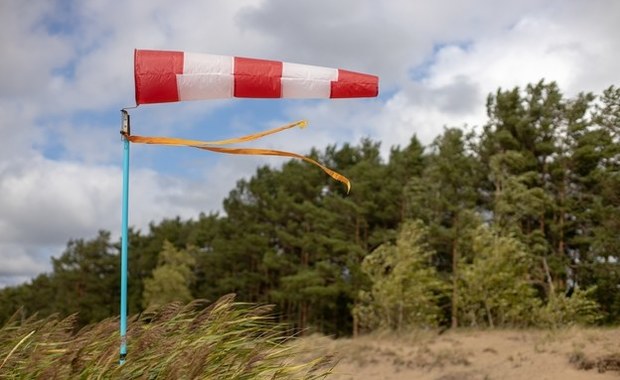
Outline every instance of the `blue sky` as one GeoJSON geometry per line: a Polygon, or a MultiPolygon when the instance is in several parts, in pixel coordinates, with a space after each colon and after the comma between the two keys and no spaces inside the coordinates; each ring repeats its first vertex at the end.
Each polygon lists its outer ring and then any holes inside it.
{"type": "MultiPolygon", "coordinates": [[[[541,79],[555,80],[569,97],[580,91],[597,92],[620,81],[620,23],[620,3],[612,0],[579,1],[575,0],[500,2],[491,0],[455,1],[283,0],[199,1],[129,0],[121,3],[103,0],[45,1],[4,0],[0,5],[0,138],[3,143],[0,159],[0,286],[22,282],[50,268],[50,256],[60,254],[69,238],[92,238],[100,228],[119,236],[122,146],[119,136],[120,108],[133,105],[133,49],[162,49],[263,58],[341,68],[379,75],[381,96],[376,99],[334,100],[224,100],[142,106],[131,111],[133,134],[209,139],[232,137],[302,119],[310,121],[309,129],[288,131],[251,145],[306,153],[313,147],[357,142],[365,136],[382,141],[384,153],[393,145],[406,144],[414,133],[427,144],[446,126],[481,125],[485,122],[484,97],[499,87],[523,86],[541,79]]],[[[137,145],[132,147],[130,224],[145,231],[149,222],[179,215],[191,219],[201,212],[220,211],[222,201],[238,179],[251,176],[259,164],[281,165],[279,158],[224,156],[188,149],[137,145]]]]}

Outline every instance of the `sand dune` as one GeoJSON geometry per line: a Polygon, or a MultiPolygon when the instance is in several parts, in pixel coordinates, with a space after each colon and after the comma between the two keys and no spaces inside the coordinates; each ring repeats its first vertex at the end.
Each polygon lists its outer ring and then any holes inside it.
{"type": "Polygon", "coordinates": [[[309,336],[300,341],[307,353],[335,354],[339,361],[330,380],[367,379],[401,380],[418,379],[449,380],[506,379],[553,380],[620,379],[620,329],[593,329],[571,328],[557,331],[525,330],[466,330],[448,331],[443,334],[432,332],[414,332],[397,336],[393,334],[375,334],[352,339],[332,339],[320,336],[309,336]]]}

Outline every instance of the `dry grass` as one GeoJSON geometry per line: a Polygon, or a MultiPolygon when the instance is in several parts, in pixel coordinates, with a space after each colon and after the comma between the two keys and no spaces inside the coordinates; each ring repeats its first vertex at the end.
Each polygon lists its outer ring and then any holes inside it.
{"type": "Polygon", "coordinates": [[[298,347],[291,343],[284,327],[273,323],[269,315],[270,308],[234,302],[234,296],[227,296],[208,306],[205,301],[198,300],[186,305],[175,303],[145,312],[130,319],[128,326],[128,361],[121,367],[118,363],[118,319],[109,319],[74,332],[75,316],[60,320],[56,316],[40,320],[35,317],[22,321],[15,317],[0,329],[0,378],[5,379],[97,379],[101,378],[150,379],[310,379],[326,378],[334,364],[328,356],[314,355],[300,362],[298,347]]]}

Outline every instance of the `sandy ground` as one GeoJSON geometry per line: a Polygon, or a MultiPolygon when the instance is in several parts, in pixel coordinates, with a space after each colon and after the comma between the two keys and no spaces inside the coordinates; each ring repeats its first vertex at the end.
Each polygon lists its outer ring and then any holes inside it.
{"type": "Polygon", "coordinates": [[[442,334],[431,332],[416,332],[399,336],[379,334],[350,339],[332,339],[321,336],[302,337],[301,343],[305,352],[317,354],[334,354],[339,361],[330,380],[368,379],[391,380],[428,379],[439,380],[516,379],[543,380],[620,379],[620,329],[585,329],[571,328],[557,331],[509,330],[474,331],[470,330],[449,331],[442,334]]]}

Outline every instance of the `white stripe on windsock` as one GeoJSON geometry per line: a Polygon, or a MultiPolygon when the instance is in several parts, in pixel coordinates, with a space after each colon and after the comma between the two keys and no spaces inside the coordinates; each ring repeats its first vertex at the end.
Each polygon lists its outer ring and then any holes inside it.
{"type": "Polygon", "coordinates": [[[183,74],[177,74],[177,81],[179,100],[190,100],[211,99],[228,98],[233,96],[234,81],[233,70],[233,57],[185,52],[184,57],[183,74]]]}
{"type": "Polygon", "coordinates": [[[330,98],[331,90],[331,82],[338,80],[338,69],[292,63],[283,62],[281,83],[282,87],[282,98],[330,98]]]}

